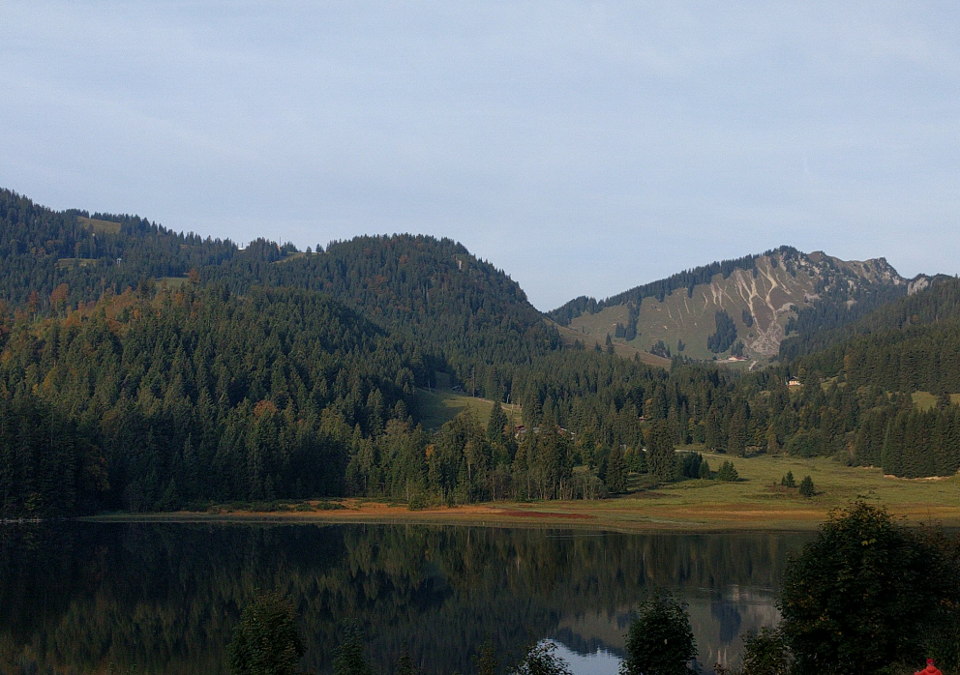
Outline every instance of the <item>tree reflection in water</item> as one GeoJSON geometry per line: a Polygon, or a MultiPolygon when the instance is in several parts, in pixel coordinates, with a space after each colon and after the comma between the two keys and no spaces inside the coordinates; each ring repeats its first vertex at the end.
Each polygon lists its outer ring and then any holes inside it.
{"type": "Polygon", "coordinates": [[[377,672],[390,672],[404,645],[425,674],[474,671],[473,656],[484,641],[492,638],[503,661],[519,658],[524,647],[544,637],[555,638],[576,654],[621,653],[631,610],[646,590],[657,586],[675,590],[687,601],[703,665],[733,661],[739,650],[739,633],[776,622],[774,601],[787,553],[800,548],[804,535],[750,534],[725,535],[623,534],[552,530],[406,525],[236,525],[62,523],[0,528],[0,672],[105,672],[135,668],[138,673],[224,673],[226,649],[241,609],[261,590],[278,590],[293,599],[308,649],[301,666],[310,672],[329,673],[341,618],[358,618],[367,633],[367,656],[377,672]]]}

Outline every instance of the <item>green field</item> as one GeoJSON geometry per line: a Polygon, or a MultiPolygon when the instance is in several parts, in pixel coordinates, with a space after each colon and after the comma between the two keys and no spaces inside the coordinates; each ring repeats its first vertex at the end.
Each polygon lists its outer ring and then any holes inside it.
{"type": "Polygon", "coordinates": [[[78,221],[80,225],[93,231],[99,233],[119,234],[121,228],[121,224],[117,222],[88,218],[89,217],[78,216],[78,221]]]}
{"type": "Polygon", "coordinates": [[[57,260],[56,265],[57,269],[66,269],[76,267],[82,267],[90,265],[96,265],[98,261],[92,258],[77,258],[71,257],[69,258],[61,258],[57,260]]]}
{"type": "MultiPolygon", "coordinates": [[[[915,406],[921,410],[930,410],[936,406],[937,397],[933,393],[920,391],[912,393],[912,399],[915,406]]],[[[960,393],[952,393],[950,396],[951,402],[955,405],[960,405],[960,393]]]]}
{"type": "MultiPolygon", "coordinates": [[[[732,461],[740,476],[739,481],[688,480],[595,503],[589,508],[600,520],[615,514],[622,525],[637,521],[688,523],[692,527],[727,529],[766,527],[773,529],[803,529],[823,520],[831,509],[846,505],[859,498],[885,506],[894,514],[907,516],[914,521],[942,522],[951,526],[960,526],[960,475],[947,478],[906,479],[883,476],[879,468],[843,466],[832,459],[761,455],[749,458],[703,453],[714,472],[723,461],[732,461]],[[800,497],[798,490],[779,487],[781,479],[790,470],[798,484],[808,474],[813,481],[817,494],[811,498],[800,497]]],[[[682,449],[700,451],[696,445],[682,449]]]]}
{"type": "MultiPolygon", "coordinates": [[[[605,332],[594,334],[585,329],[577,329],[549,322],[559,331],[562,342],[567,346],[573,346],[578,340],[587,349],[593,349],[597,346],[605,348],[605,332]]],[[[669,368],[672,360],[660,357],[638,348],[636,345],[619,340],[613,340],[614,353],[622,358],[632,359],[637,356],[642,363],[662,368],[669,368]]],[[[599,315],[586,315],[588,316],[600,316],[599,315]]]]}
{"type": "MultiPolygon", "coordinates": [[[[426,430],[435,430],[461,413],[468,411],[475,415],[481,425],[486,426],[493,408],[493,401],[486,399],[468,396],[461,392],[439,389],[417,389],[415,403],[418,416],[426,430]]],[[[519,406],[512,404],[501,404],[504,411],[509,419],[515,424],[520,424],[520,411],[519,406]]]]}

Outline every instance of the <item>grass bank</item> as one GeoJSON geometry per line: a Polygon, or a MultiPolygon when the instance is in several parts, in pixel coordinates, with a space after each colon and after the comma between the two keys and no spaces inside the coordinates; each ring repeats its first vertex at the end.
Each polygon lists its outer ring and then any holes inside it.
{"type": "Polygon", "coordinates": [[[878,469],[842,466],[829,459],[757,456],[753,458],[734,458],[704,453],[714,470],[725,460],[732,460],[741,478],[736,482],[692,480],[636,491],[629,494],[598,501],[503,502],[409,510],[405,504],[378,500],[351,499],[337,500],[335,509],[329,501],[308,501],[269,511],[223,506],[200,512],[182,512],[151,514],[113,514],[93,517],[99,521],[216,521],[438,523],[498,526],[556,526],[625,531],[799,531],[815,529],[833,509],[861,497],[913,522],[933,523],[960,529],[960,475],[942,479],[904,479],[882,476],[878,469]],[[780,479],[790,470],[798,483],[809,474],[817,492],[811,499],[800,496],[797,490],[779,487],[780,479]]]}

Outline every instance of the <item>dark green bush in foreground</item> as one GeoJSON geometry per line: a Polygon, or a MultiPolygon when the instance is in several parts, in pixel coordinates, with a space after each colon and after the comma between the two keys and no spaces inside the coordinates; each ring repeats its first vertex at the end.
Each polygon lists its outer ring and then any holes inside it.
{"type": "Polygon", "coordinates": [[[796,673],[826,672],[873,673],[895,663],[922,663],[925,656],[933,656],[948,669],[956,668],[956,653],[947,653],[946,645],[954,644],[960,611],[960,552],[957,541],[938,532],[895,523],[884,509],[858,501],[848,508],[835,511],[816,537],[787,567],[781,599],[782,633],[796,660],[796,673]]]}

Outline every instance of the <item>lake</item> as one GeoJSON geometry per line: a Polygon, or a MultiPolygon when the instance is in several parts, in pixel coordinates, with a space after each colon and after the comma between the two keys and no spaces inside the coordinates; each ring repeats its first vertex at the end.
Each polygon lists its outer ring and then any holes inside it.
{"type": "Polygon", "coordinates": [[[545,638],[553,639],[579,675],[615,674],[632,610],[647,591],[664,587],[686,600],[705,671],[716,662],[735,663],[741,646],[739,635],[777,622],[775,603],[786,558],[810,539],[810,534],[618,534],[575,530],[412,525],[331,525],[96,523],[64,523],[0,526],[0,670],[4,672],[226,673],[226,649],[242,608],[262,590],[279,590],[293,600],[308,650],[300,666],[308,672],[329,673],[344,619],[358,619],[367,635],[367,658],[377,673],[390,673],[405,646],[424,674],[473,673],[473,657],[484,642],[491,639],[503,664],[516,662],[525,646],[545,638]]]}

